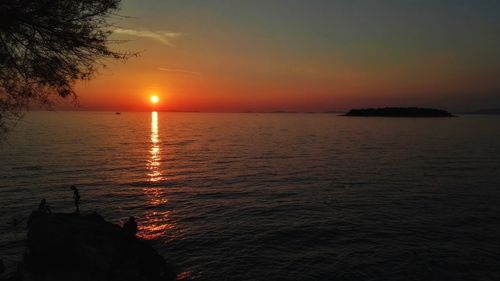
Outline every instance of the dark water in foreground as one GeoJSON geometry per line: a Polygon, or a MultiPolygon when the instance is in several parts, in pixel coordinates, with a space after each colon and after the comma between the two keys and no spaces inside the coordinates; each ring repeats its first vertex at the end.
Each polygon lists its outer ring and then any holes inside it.
{"type": "Polygon", "coordinates": [[[30,114],[21,122],[0,151],[0,258],[11,260],[20,252],[23,233],[6,224],[13,217],[24,218],[45,196],[55,211],[72,211],[70,184],[78,185],[82,198],[82,210],[95,210],[116,223],[132,214],[138,217],[142,226],[141,236],[152,240],[163,254],[195,280],[500,280],[500,117],[473,116],[445,119],[351,118],[317,114],[258,114],[132,113],[84,113],[39,112],[30,114]]]}

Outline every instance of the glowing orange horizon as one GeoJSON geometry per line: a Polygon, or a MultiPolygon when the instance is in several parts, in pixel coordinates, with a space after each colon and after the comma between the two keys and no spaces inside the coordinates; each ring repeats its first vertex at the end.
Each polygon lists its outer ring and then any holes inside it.
{"type": "MultiPolygon", "coordinates": [[[[174,111],[251,112],[284,111],[317,112],[336,110],[347,110],[360,107],[401,106],[441,107],[449,99],[457,97],[456,105],[443,106],[452,111],[462,107],[460,101],[468,97],[468,92],[475,91],[487,93],[493,92],[497,83],[492,76],[485,75],[475,80],[450,77],[444,77],[438,73],[432,73],[433,69],[441,69],[437,63],[421,63],[426,66],[433,66],[429,69],[417,65],[410,73],[394,74],[390,72],[381,72],[374,75],[347,69],[338,70],[339,76],[331,78],[328,71],[319,66],[316,72],[300,73],[292,77],[271,71],[259,78],[252,74],[241,78],[225,72],[207,70],[203,75],[189,75],[181,73],[168,73],[154,69],[145,68],[140,60],[131,60],[127,68],[117,68],[117,72],[112,76],[101,75],[87,84],[79,83],[77,90],[80,96],[80,105],[86,109],[118,111],[174,111]]],[[[263,63],[262,69],[268,69],[267,65],[263,63]]]]}

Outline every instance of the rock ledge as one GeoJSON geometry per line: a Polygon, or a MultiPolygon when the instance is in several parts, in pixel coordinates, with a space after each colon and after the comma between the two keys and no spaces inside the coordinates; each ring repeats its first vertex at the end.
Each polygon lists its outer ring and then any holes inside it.
{"type": "Polygon", "coordinates": [[[28,235],[27,239],[28,251],[25,256],[25,280],[60,280],[127,281],[131,280],[159,281],[175,280],[175,273],[171,266],[146,242],[131,236],[119,226],[105,221],[103,217],[95,213],[84,215],[57,213],[53,214],[45,214],[38,212],[33,212],[30,216],[28,223],[28,235]]]}

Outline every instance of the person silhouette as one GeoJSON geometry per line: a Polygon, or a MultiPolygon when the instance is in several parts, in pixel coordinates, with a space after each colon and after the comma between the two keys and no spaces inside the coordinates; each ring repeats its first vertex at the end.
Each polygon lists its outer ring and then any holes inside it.
{"type": "Polygon", "coordinates": [[[38,212],[43,213],[45,213],[46,209],[46,200],[44,197],[40,202],[38,206],[38,212]]]}
{"type": "Polygon", "coordinates": [[[73,185],[72,184],[71,189],[73,192],[73,197],[75,205],[76,208],[75,213],[79,213],[79,206],[80,196],[77,188],[73,185]]]}
{"type": "Polygon", "coordinates": [[[46,199],[44,197],[40,202],[38,208],[38,212],[45,214],[48,213],[50,214],[51,212],[50,206],[46,203],[46,199]]]}
{"type": "Polygon", "coordinates": [[[131,216],[127,222],[123,225],[123,228],[130,236],[135,237],[138,231],[137,221],[136,223],[135,218],[136,217],[131,216]]]}

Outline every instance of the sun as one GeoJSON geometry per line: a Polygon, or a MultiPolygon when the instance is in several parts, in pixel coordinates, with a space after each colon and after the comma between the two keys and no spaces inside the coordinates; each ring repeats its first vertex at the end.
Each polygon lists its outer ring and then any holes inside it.
{"type": "Polygon", "coordinates": [[[159,102],[159,97],[155,95],[151,96],[150,99],[151,103],[156,104],[159,102]]]}

